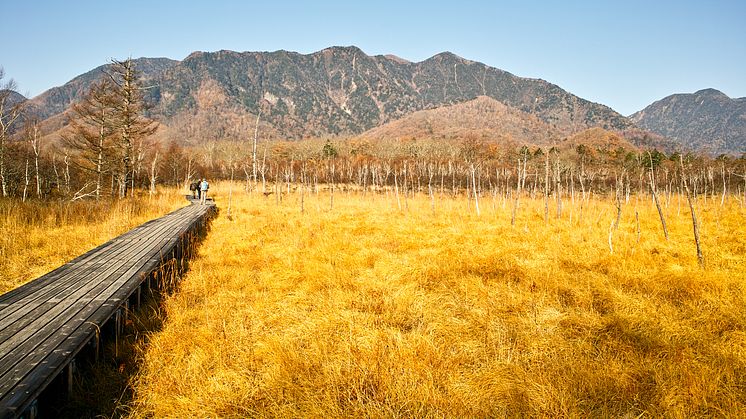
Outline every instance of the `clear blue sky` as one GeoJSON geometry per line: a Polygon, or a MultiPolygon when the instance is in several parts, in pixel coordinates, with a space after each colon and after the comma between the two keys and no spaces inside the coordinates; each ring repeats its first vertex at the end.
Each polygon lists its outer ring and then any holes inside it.
{"type": "Polygon", "coordinates": [[[417,62],[444,50],[503,69],[519,76],[545,79],[579,96],[609,106],[626,115],[672,93],[692,92],[712,86],[732,97],[746,97],[746,1],[633,0],[621,1],[406,1],[242,1],[80,1],[2,0],[0,7],[0,66],[18,83],[20,92],[34,96],[114,58],[165,57],[181,60],[194,50],[274,51],[280,49],[309,53],[334,45],[356,45],[369,54],[393,54],[417,62]]]}

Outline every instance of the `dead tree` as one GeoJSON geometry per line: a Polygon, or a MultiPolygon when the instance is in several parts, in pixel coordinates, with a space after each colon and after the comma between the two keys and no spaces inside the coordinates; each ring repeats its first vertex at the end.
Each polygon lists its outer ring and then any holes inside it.
{"type": "Polygon", "coordinates": [[[474,164],[473,161],[470,165],[471,176],[472,182],[472,186],[473,194],[475,202],[475,205],[477,216],[480,216],[480,212],[478,196],[478,191],[476,186],[476,182],[475,175],[476,169],[474,164]]]}
{"type": "Polygon", "coordinates": [[[615,204],[617,211],[616,218],[613,227],[616,230],[618,227],[620,222],[622,211],[622,199],[624,184],[624,178],[625,172],[623,168],[621,175],[617,176],[615,173],[615,204]]]}
{"type": "Polygon", "coordinates": [[[39,164],[39,160],[41,148],[41,137],[39,128],[38,123],[34,122],[32,128],[33,133],[30,139],[32,149],[34,156],[35,178],[36,184],[36,192],[37,198],[41,199],[42,195],[41,188],[41,181],[39,164]]]}
{"type": "MultiPolygon", "coordinates": [[[[41,180],[39,164],[40,150],[41,134],[38,120],[34,118],[26,121],[24,131],[24,138],[28,143],[33,154],[34,162],[34,177],[36,185],[36,197],[40,200],[42,196],[41,189],[41,180]]],[[[27,197],[27,192],[31,176],[29,170],[29,158],[26,156],[25,167],[25,173],[24,178],[25,180],[23,194],[23,201],[25,201],[27,197]]]]}
{"type": "Polygon", "coordinates": [[[112,98],[114,105],[113,123],[117,131],[118,166],[117,171],[118,194],[120,198],[125,198],[134,180],[136,164],[138,160],[136,145],[154,133],[157,128],[155,122],[144,118],[145,105],[140,84],[134,62],[130,59],[123,61],[112,60],[110,79],[113,84],[112,98]]]}
{"type": "Polygon", "coordinates": [[[661,208],[656,190],[654,171],[654,166],[652,156],[648,150],[648,154],[650,163],[649,179],[650,181],[650,187],[653,199],[657,209],[664,232],[667,241],[669,237],[664,215],[661,208]]]}
{"type": "Polygon", "coordinates": [[[114,145],[116,133],[113,117],[114,112],[113,85],[108,79],[93,84],[81,101],[73,105],[69,120],[70,132],[62,137],[62,142],[66,152],[70,153],[74,156],[73,163],[84,172],[89,173],[94,177],[94,193],[97,200],[101,198],[103,177],[105,173],[113,171],[111,165],[114,160],[114,145]]]}
{"type": "Polygon", "coordinates": [[[562,211],[561,190],[562,192],[561,185],[561,177],[560,164],[559,153],[560,152],[556,151],[555,162],[555,189],[557,212],[557,219],[561,218],[562,211]]]}
{"type": "Polygon", "coordinates": [[[513,206],[511,218],[511,225],[515,225],[516,216],[519,205],[519,198],[521,193],[524,177],[526,172],[525,167],[527,163],[527,153],[523,153],[523,163],[520,158],[516,161],[518,162],[517,171],[517,182],[516,193],[513,206]]]}
{"type": "Polygon", "coordinates": [[[545,154],[545,171],[544,194],[544,221],[548,223],[548,217],[549,211],[548,207],[549,197],[549,175],[550,169],[549,154],[548,150],[545,154]]]}
{"type": "Polygon", "coordinates": [[[257,179],[258,166],[257,155],[257,149],[258,135],[259,125],[261,114],[261,105],[256,118],[252,146],[252,151],[251,155],[252,161],[252,168],[254,189],[256,189],[257,179]]]}
{"type": "Polygon", "coordinates": [[[153,156],[150,167],[149,175],[150,181],[149,196],[152,197],[156,192],[156,185],[158,177],[158,164],[159,152],[160,151],[156,150],[153,156]]]}
{"type": "Polygon", "coordinates": [[[13,79],[3,82],[4,74],[4,69],[0,66],[0,187],[3,197],[8,197],[8,187],[6,173],[7,168],[5,158],[7,141],[11,132],[11,128],[18,120],[21,115],[21,111],[23,102],[13,103],[11,94],[15,93],[16,85],[13,79]]]}
{"type": "Polygon", "coordinates": [[[684,173],[683,158],[680,154],[680,161],[681,177],[683,188],[686,194],[692,218],[694,239],[695,239],[696,249],[698,261],[700,267],[704,268],[704,260],[701,248],[699,230],[698,221],[696,213],[691,194],[688,187],[685,174],[684,173]]]}

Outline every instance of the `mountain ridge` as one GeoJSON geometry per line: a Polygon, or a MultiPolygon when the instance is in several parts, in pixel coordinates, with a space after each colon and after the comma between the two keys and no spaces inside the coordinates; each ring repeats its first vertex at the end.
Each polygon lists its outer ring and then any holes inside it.
{"type": "MultiPolygon", "coordinates": [[[[206,83],[213,86],[212,90],[225,96],[225,104],[239,113],[258,115],[281,136],[292,138],[315,136],[344,136],[355,135],[417,111],[468,101],[480,96],[488,96],[518,110],[535,115],[567,135],[592,126],[622,130],[632,125],[628,120],[608,107],[578,97],[547,81],[518,77],[506,71],[460,57],[452,52],[444,51],[417,63],[389,55],[369,56],[356,46],[333,46],[308,54],[282,50],[267,52],[240,52],[225,50],[211,52],[195,51],[180,61],[163,58],[139,58],[135,60],[136,67],[142,71],[146,84],[156,86],[144,92],[152,105],[151,116],[169,125],[175,117],[198,113],[196,97],[206,83]]],[[[73,102],[79,99],[93,81],[102,75],[108,65],[103,65],[79,76],[64,85],[50,89],[30,100],[42,120],[61,113],[73,102]]]]}
{"type": "Polygon", "coordinates": [[[630,115],[629,119],[642,128],[672,139],[688,149],[704,151],[710,154],[737,154],[746,152],[746,98],[731,98],[719,90],[712,88],[705,88],[692,93],[679,93],[671,95],[654,102],[642,110],[630,115]]]}

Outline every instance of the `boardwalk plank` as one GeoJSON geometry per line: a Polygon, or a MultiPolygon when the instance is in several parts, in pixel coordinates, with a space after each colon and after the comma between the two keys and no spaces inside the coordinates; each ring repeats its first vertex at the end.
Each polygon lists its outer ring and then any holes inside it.
{"type": "MultiPolygon", "coordinates": [[[[11,308],[5,308],[0,311],[0,329],[6,326],[7,322],[12,321],[10,317],[12,310],[22,307],[27,307],[34,301],[41,298],[52,296],[64,296],[64,292],[67,288],[65,287],[75,286],[81,279],[80,273],[89,273],[92,269],[92,265],[96,266],[104,264],[110,264],[112,260],[116,260],[116,254],[123,251],[129,244],[113,240],[110,245],[104,248],[106,252],[93,254],[94,260],[87,259],[70,268],[67,264],[63,268],[52,271],[57,273],[54,283],[47,283],[46,287],[23,296],[18,295],[11,308]]],[[[155,230],[156,234],[161,230],[155,230]]]]}
{"type": "Polygon", "coordinates": [[[195,231],[195,226],[202,223],[211,206],[192,205],[143,224],[116,238],[91,250],[36,280],[0,296],[0,418],[17,417],[64,368],[105,323],[137,289],[148,275],[169,259],[176,248],[184,243],[189,232],[195,231]]]}
{"type": "MultiPolygon", "coordinates": [[[[130,246],[126,242],[112,241],[106,252],[93,255],[98,258],[93,261],[88,259],[76,265],[75,268],[62,270],[58,275],[58,280],[53,283],[49,283],[46,288],[39,289],[34,293],[24,296],[16,301],[12,306],[0,311],[0,344],[4,340],[3,336],[7,333],[5,329],[11,326],[22,328],[23,324],[17,324],[18,319],[47,302],[57,303],[67,297],[97,273],[97,269],[102,266],[111,267],[117,259],[116,255],[128,249],[137,250],[138,246],[130,246]]],[[[167,232],[165,228],[154,228],[154,233],[167,232]]]]}

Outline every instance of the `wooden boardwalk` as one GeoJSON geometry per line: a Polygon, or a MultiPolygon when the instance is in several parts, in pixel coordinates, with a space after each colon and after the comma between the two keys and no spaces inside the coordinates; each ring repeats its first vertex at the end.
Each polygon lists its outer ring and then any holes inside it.
{"type": "Polygon", "coordinates": [[[150,281],[167,265],[183,260],[183,253],[200,230],[204,230],[209,216],[214,213],[214,205],[201,205],[197,203],[148,222],[92,250],[39,278],[0,296],[0,418],[33,417],[36,399],[54,379],[62,374],[72,375],[75,356],[87,345],[93,346],[97,357],[99,349],[99,337],[104,324],[111,319],[118,333],[122,316],[126,316],[130,301],[138,304],[142,285],[150,286],[150,281]]]}

